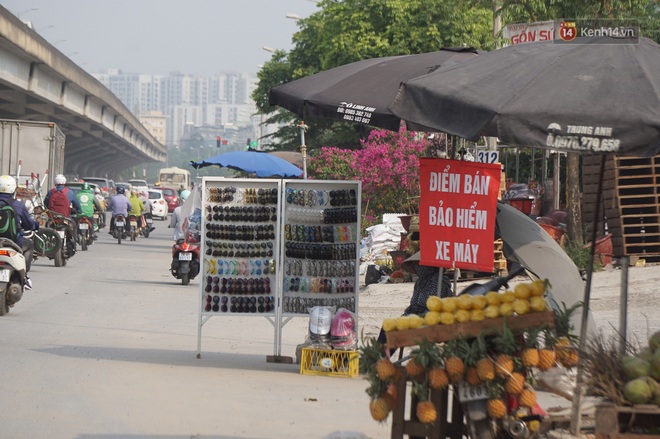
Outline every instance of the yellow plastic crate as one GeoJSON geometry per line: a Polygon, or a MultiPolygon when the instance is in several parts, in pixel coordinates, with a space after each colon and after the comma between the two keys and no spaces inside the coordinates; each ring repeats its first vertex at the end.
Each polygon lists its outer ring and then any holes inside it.
{"type": "Polygon", "coordinates": [[[359,371],[359,351],[326,350],[310,348],[303,348],[300,366],[300,373],[308,375],[319,375],[345,377],[354,377],[358,375],[359,371]]]}

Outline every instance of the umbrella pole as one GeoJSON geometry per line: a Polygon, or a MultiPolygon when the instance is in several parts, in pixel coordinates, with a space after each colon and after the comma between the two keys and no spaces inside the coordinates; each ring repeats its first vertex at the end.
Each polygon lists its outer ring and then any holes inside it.
{"type": "Polygon", "coordinates": [[[306,152],[307,148],[305,142],[305,132],[308,127],[302,120],[299,125],[300,129],[301,147],[300,147],[302,159],[303,169],[303,179],[306,180],[307,178],[307,171],[306,160],[307,156],[306,152]]]}
{"type": "Polygon", "coordinates": [[[570,428],[571,435],[579,435],[581,416],[580,409],[584,376],[584,357],[583,353],[586,342],[589,307],[591,288],[593,273],[593,263],[594,265],[599,210],[601,203],[601,196],[603,188],[603,181],[606,155],[601,155],[601,159],[598,188],[596,195],[595,210],[593,218],[590,254],[588,262],[587,275],[582,306],[582,313],[579,343],[579,360],[577,368],[577,372],[575,389],[573,393],[570,428]]]}

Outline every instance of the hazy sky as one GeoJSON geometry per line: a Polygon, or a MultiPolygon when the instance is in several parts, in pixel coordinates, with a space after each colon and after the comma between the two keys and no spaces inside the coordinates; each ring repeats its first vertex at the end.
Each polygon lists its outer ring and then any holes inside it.
{"type": "Polygon", "coordinates": [[[209,75],[225,69],[255,74],[259,67],[273,55],[263,50],[263,46],[287,50],[291,49],[291,36],[297,31],[296,21],[285,17],[289,13],[305,17],[317,10],[315,2],[308,0],[0,0],[2,6],[25,21],[31,21],[35,30],[68,57],[90,73],[106,68],[118,68],[125,72],[152,74],[166,74],[173,71],[192,74],[209,75]]]}

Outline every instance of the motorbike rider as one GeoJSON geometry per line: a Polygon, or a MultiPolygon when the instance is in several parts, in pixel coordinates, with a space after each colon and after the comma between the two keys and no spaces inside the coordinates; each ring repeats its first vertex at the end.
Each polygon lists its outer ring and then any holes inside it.
{"type": "Polygon", "coordinates": [[[132,207],[129,212],[129,215],[134,215],[138,219],[138,223],[140,228],[145,227],[146,223],[142,213],[146,210],[142,201],[138,196],[138,190],[132,190],[130,196],[129,201],[132,207]]]}
{"type": "MultiPolygon", "coordinates": [[[[77,195],[76,195],[81,207],[80,215],[84,216],[90,219],[93,223],[95,222],[94,215],[95,212],[103,212],[99,202],[94,196],[89,183],[82,183],[81,189],[77,195]]],[[[94,238],[96,238],[98,234],[94,233],[94,238]]],[[[100,228],[100,223],[96,225],[100,228]]]]}
{"type": "Polygon", "coordinates": [[[73,210],[77,212],[81,212],[81,206],[75,194],[67,187],[65,185],[67,181],[65,176],[61,174],[57,174],[54,179],[55,187],[49,191],[44,200],[44,204],[47,208],[68,218],[71,218],[71,206],[73,206],[73,210]],[[68,205],[63,201],[59,202],[64,199],[59,196],[58,192],[64,194],[69,201],[68,205]]]}
{"type": "Polygon", "coordinates": [[[100,216],[101,224],[99,224],[99,228],[101,228],[105,227],[106,223],[106,204],[105,199],[100,189],[101,188],[95,187],[94,192],[95,199],[97,200],[101,208],[99,212],[100,216]]]}
{"type": "MultiPolygon", "coordinates": [[[[44,205],[52,211],[60,214],[67,218],[71,219],[71,214],[72,210],[77,213],[81,212],[81,206],[75,194],[65,185],[67,181],[65,175],[59,174],[54,177],[55,188],[50,190],[44,200],[44,205]]],[[[71,222],[68,226],[70,237],[67,238],[67,246],[70,257],[76,252],[77,229],[71,222]]]]}
{"type": "Polygon", "coordinates": [[[110,226],[109,230],[109,234],[112,234],[114,230],[115,217],[120,214],[127,218],[128,212],[133,208],[129,200],[125,195],[125,187],[117,187],[117,194],[113,196],[110,200],[110,208],[112,212],[110,226]]]}
{"type": "Polygon", "coordinates": [[[28,239],[24,239],[22,230],[39,230],[39,222],[33,220],[24,204],[20,201],[15,199],[15,195],[17,186],[15,179],[7,174],[0,177],[0,206],[7,205],[11,206],[15,212],[18,219],[16,234],[14,241],[21,248],[25,258],[26,270],[25,289],[32,289],[32,282],[27,274],[30,270],[34,248],[32,240],[28,239]]]}
{"type": "MultiPolygon", "coordinates": [[[[183,224],[184,218],[182,218],[181,209],[182,211],[182,204],[177,206],[172,213],[169,228],[174,228],[173,239],[175,242],[185,238],[185,234],[183,228],[183,224]]],[[[182,201],[183,203],[189,195],[190,193],[188,190],[188,194],[183,194],[182,201]]]]}
{"type": "MultiPolygon", "coordinates": [[[[153,207],[149,199],[149,194],[147,190],[142,190],[139,197],[143,204],[145,208],[145,214],[151,215],[152,213],[153,207]]],[[[156,228],[153,226],[151,226],[149,232],[152,232],[156,228]]]]}

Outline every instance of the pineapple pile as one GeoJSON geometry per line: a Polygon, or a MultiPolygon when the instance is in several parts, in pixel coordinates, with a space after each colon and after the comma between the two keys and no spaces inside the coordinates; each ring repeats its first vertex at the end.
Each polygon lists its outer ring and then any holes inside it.
{"type": "MultiPolygon", "coordinates": [[[[430,401],[430,392],[461,383],[470,386],[484,386],[488,395],[488,416],[497,423],[509,416],[522,417],[533,414],[531,409],[536,405],[536,394],[533,387],[536,373],[554,367],[576,367],[579,359],[571,318],[581,303],[570,306],[556,307],[554,328],[536,327],[513,331],[505,323],[500,331],[494,334],[490,328],[476,337],[453,339],[443,343],[433,343],[425,339],[416,346],[405,365],[405,373],[413,383],[412,389],[419,401],[416,408],[417,419],[423,423],[433,423],[441,414],[436,413],[436,408],[430,401]]],[[[384,323],[384,331],[414,329],[425,325],[449,324],[549,310],[544,296],[549,282],[540,280],[520,285],[502,294],[493,292],[485,296],[446,298],[430,297],[427,303],[428,311],[424,317],[408,316],[404,319],[391,319],[384,323]]],[[[370,385],[367,391],[371,398],[370,409],[374,420],[385,421],[394,404],[397,395],[392,392],[393,385],[402,379],[401,368],[386,359],[382,345],[377,354],[370,357],[364,353],[360,360],[360,367],[364,366],[370,385]]],[[[527,424],[531,432],[540,429],[539,420],[531,419],[527,424]]]]}
{"type": "Polygon", "coordinates": [[[457,297],[440,298],[436,296],[430,296],[426,303],[428,311],[423,317],[412,315],[384,319],[383,328],[386,332],[416,329],[423,326],[446,325],[517,315],[523,315],[534,312],[540,312],[548,310],[548,305],[545,298],[546,290],[550,283],[546,280],[540,279],[531,282],[517,284],[513,290],[508,290],[503,293],[492,291],[483,296],[461,295],[457,297]]]}

